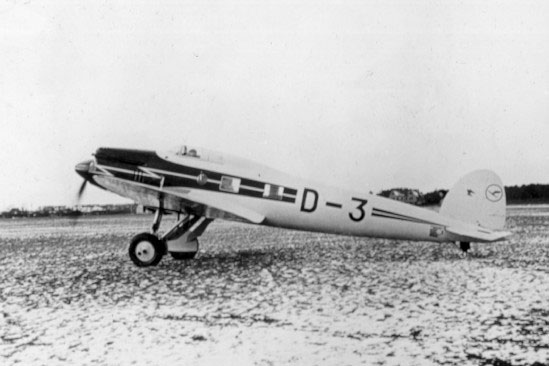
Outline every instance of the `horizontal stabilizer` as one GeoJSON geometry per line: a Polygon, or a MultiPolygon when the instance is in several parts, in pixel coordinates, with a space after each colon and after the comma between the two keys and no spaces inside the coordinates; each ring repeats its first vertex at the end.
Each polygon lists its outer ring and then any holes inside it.
{"type": "Polygon", "coordinates": [[[480,227],[476,228],[461,228],[447,227],[446,231],[454,236],[453,241],[484,242],[493,242],[503,240],[512,234],[511,232],[503,231],[494,231],[484,228],[480,227]]]}

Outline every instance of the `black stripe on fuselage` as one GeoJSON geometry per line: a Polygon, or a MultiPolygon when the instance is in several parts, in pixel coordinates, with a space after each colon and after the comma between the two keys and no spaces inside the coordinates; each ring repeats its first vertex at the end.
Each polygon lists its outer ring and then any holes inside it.
{"type": "Polygon", "coordinates": [[[263,198],[263,192],[259,192],[254,190],[247,189],[243,187],[240,187],[238,194],[240,194],[252,197],[259,198],[263,198]]]}
{"type": "Polygon", "coordinates": [[[289,195],[291,195],[296,196],[297,194],[297,190],[295,189],[285,187],[284,190],[284,194],[289,195]]]}
{"type": "Polygon", "coordinates": [[[244,178],[241,178],[241,185],[262,189],[264,189],[265,183],[244,178]]]}
{"type": "Polygon", "coordinates": [[[199,184],[196,177],[189,178],[185,177],[168,175],[167,174],[162,176],[166,177],[165,178],[163,186],[166,187],[181,187],[199,189],[214,191],[219,191],[219,184],[211,181],[207,181],[207,182],[203,184],[199,184]]]}
{"type": "Polygon", "coordinates": [[[120,178],[159,187],[161,179],[151,177],[141,171],[140,167],[148,168],[163,179],[163,187],[184,187],[232,194],[219,188],[222,176],[240,179],[240,187],[238,193],[231,193],[251,197],[292,203],[296,202],[297,190],[279,185],[273,184],[284,188],[282,197],[274,197],[264,196],[265,185],[269,183],[203,169],[196,168],[175,163],[162,159],[153,151],[100,148],[95,155],[97,163],[107,168],[112,167],[109,172],[120,178]],[[204,184],[199,184],[197,177],[201,174],[205,174],[209,180],[204,184]],[[135,173],[120,171],[115,169],[131,171],[135,173]]]}
{"type": "Polygon", "coordinates": [[[372,213],[373,218],[374,217],[378,217],[392,219],[403,221],[418,223],[423,223],[415,220],[410,220],[405,218],[393,216],[386,215],[374,213],[372,213]]]}
{"type": "Polygon", "coordinates": [[[426,224],[435,225],[440,225],[438,224],[433,222],[420,219],[388,211],[375,208],[373,208],[372,212],[372,216],[393,219],[410,222],[426,224]]]}

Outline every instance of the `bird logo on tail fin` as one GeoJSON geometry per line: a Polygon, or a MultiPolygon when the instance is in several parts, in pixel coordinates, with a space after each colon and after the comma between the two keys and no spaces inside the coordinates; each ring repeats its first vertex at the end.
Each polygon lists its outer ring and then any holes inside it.
{"type": "Polygon", "coordinates": [[[503,190],[501,186],[495,184],[489,185],[486,190],[486,197],[489,201],[493,202],[497,202],[501,200],[503,196],[503,190]]]}

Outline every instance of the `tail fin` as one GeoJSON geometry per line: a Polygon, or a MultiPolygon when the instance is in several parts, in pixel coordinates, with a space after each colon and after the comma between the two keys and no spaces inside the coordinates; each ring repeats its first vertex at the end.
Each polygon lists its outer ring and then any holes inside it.
{"type": "Polygon", "coordinates": [[[447,194],[443,201],[440,211],[441,214],[454,219],[495,230],[502,230],[505,224],[506,208],[506,202],[505,191],[501,179],[493,172],[489,170],[479,170],[471,173],[459,180],[447,194]]]}

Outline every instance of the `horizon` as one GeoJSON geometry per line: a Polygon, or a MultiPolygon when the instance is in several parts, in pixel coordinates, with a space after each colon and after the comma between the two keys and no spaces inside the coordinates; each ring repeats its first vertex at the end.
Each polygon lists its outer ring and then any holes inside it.
{"type": "MultiPolygon", "coordinates": [[[[120,202],[98,202],[80,203],[58,204],[48,204],[32,207],[18,206],[14,205],[3,208],[0,207],[0,212],[6,212],[15,209],[29,211],[38,211],[48,207],[62,207],[72,209],[90,206],[100,206],[117,205],[115,206],[133,205],[140,206],[140,204],[129,199],[113,195],[113,197],[118,197],[120,202]]],[[[419,190],[419,192],[422,196],[439,191],[448,191],[452,188],[436,188],[430,191],[423,191],[413,187],[392,187],[388,188],[382,188],[377,192],[371,194],[380,195],[383,191],[387,191],[403,189],[414,190],[419,190]]],[[[531,183],[527,184],[509,186],[504,184],[504,188],[518,188],[535,185],[549,186],[549,184],[531,183]]],[[[534,201],[531,199],[524,199],[525,204],[534,201]]],[[[531,203],[534,204],[547,204],[545,203],[531,203]]],[[[508,199],[506,205],[510,205],[508,199]]]]}

